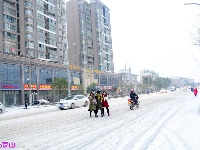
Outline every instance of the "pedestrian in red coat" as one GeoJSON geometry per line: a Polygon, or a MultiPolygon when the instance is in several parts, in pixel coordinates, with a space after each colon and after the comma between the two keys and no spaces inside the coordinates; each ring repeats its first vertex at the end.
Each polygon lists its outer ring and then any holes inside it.
{"type": "Polygon", "coordinates": [[[196,98],[198,92],[197,87],[194,88],[194,94],[196,98]]]}
{"type": "Polygon", "coordinates": [[[108,115],[109,116],[110,116],[109,109],[108,99],[108,95],[105,90],[104,92],[103,90],[102,95],[102,107],[103,117],[104,115],[104,107],[106,107],[108,115]]]}

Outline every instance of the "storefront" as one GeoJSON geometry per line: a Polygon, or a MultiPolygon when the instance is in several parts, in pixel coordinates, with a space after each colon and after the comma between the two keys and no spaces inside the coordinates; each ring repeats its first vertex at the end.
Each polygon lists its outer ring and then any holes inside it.
{"type": "Polygon", "coordinates": [[[12,105],[19,105],[20,101],[21,85],[19,84],[1,84],[1,96],[2,100],[1,100],[5,106],[12,105]]]}

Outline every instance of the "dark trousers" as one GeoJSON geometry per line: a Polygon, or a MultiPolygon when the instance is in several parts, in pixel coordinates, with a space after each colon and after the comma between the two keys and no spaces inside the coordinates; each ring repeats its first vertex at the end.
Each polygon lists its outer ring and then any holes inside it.
{"type": "Polygon", "coordinates": [[[95,116],[97,116],[98,112],[98,106],[96,106],[96,110],[94,110],[95,116]]]}
{"type": "MultiPolygon", "coordinates": [[[[104,114],[104,107],[102,107],[101,112],[101,114],[105,115],[104,114]]],[[[109,113],[109,108],[107,107],[106,107],[108,115],[109,113]]]]}
{"type": "Polygon", "coordinates": [[[138,102],[137,99],[136,101],[135,99],[134,102],[137,106],[138,102]]]}
{"type": "Polygon", "coordinates": [[[25,109],[27,109],[27,105],[25,105],[25,109]]]}

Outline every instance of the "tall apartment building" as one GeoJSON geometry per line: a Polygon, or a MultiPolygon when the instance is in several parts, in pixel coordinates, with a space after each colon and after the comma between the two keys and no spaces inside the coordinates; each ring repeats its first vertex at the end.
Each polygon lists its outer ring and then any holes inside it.
{"type": "Polygon", "coordinates": [[[66,6],[65,0],[0,0],[0,73],[0,99],[5,105],[22,104],[26,98],[31,100],[31,92],[37,93],[37,97],[48,96],[49,90],[51,90],[50,85],[55,78],[60,77],[68,78],[65,64],[68,60],[68,53],[67,49],[68,45],[67,38],[66,6]]]}
{"type": "Polygon", "coordinates": [[[67,2],[66,7],[67,5],[67,20],[68,26],[67,24],[68,33],[69,53],[69,63],[73,65],[79,66],[84,68],[93,69],[94,65],[94,53],[92,39],[92,32],[91,15],[90,4],[85,0],[72,0],[67,2]]]}
{"type": "Polygon", "coordinates": [[[0,3],[0,51],[1,53],[13,55],[47,60],[55,62],[63,62],[68,60],[66,58],[67,54],[67,32],[66,11],[65,0],[1,0],[0,3]]]}
{"type": "Polygon", "coordinates": [[[94,67],[95,69],[104,71],[109,72],[114,72],[113,52],[112,45],[111,29],[109,8],[99,0],[92,0],[90,1],[91,5],[91,9],[92,29],[93,40],[94,50],[94,61],[95,59],[94,67]]]}
{"type": "Polygon", "coordinates": [[[70,64],[80,66],[85,68],[104,71],[109,72],[113,72],[114,70],[113,58],[112,43],[111,33],[110,18],[109,10],[102,2],[98,0],[94,0],[89,3],[85,0],[72,0],[67,2],[67,18],[68,38],[69,48],[69,60],[70,64]]]}

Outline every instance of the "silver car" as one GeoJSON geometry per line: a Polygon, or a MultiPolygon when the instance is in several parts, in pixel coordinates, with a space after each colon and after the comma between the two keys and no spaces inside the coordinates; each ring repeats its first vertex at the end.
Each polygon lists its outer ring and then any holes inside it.
{"type": "Polygon", "coordinates": [[[0,114],[4,112],[5,112],[5,108],[3,104],[0,102],[0,114]]]}
{"type": "Polygon", "coordinates": [[[67,97],[65,98],[60,100],[58,107],[62,110],[63,109],[67,109],[71,108],[74,109],[76,107],[87,107],[89,102],[88,98],[86,96],[82,95],[73,95],[75,96],[67,97]]]}

